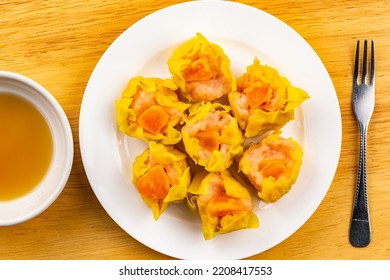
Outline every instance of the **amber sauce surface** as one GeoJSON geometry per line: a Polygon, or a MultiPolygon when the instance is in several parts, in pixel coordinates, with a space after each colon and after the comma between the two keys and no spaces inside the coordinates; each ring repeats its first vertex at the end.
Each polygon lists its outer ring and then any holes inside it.
{"type": "Polygon", "coordinates": [[[12,200],[20,197],[32,191],[39,183],[42,180],[48,169],[52,158],[53,150],[53,142],[49,126],[40,112],[29,102],[18,96],[0,92],[0,201],[12,200]]]}

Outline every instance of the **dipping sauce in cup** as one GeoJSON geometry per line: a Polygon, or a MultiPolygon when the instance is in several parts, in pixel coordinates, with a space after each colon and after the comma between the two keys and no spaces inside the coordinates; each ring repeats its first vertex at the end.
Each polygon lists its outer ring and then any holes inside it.
{"type": "Polygon", "coordinates": [[[0,226],[7,226],[21,223],[38,215],[48,208],[58,197],[67,183],[73,162],[73,138],[71,128],[67,116],[54,96],[38,83],[22,75],[5,71],[0,71],[0,226]]]}
{"type": "Polygon", "coordinates": [[[53,151],[53,141],[50,129],[46,121],[40,112],[29,102],[19,96],[0,92],[0,127],[1,131],[0,136],[0,201],[12,200],[27,194],[35,188],[43,178],[47,171],[51,162],[53,151]]]}

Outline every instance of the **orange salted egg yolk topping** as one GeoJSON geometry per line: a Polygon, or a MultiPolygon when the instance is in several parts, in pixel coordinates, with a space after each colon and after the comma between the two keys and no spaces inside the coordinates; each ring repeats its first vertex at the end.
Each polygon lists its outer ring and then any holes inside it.
{"type": "Polygon", "coordinates": [[[248,210],[244,204],[241,199],[236,198],[229,196],[224,192],[219,194],[218,195],[211,198],[207,206],[207,211],[208,211],[210,215],[220,217],[233,214],[242,211],[246,211],[248,210]]]}
{"type": "Polygon", "coordinates": [[[287,175],[288,171],[289,171],[285,163],[280,160],[263,160],[259,165],[259,171],[263,176],[264,177],[272,177],[276,179],[277,179],[283,175],[287,175]]]}
{"type": "Polygon", "coordinates": [[[197,132],[194,137],[198,139],[199,141],[199,145],[204,148],[208,150],[215,150],[219,148],[220,142],[220,136],[219,132],[215,131],[200,131],[202,132],[197,132]]]}
{"type": "Polygon", "coordinates": [[[138,191],[144,196],[151,199],[164,199],[168,193],[170,188],[169,179],[164,169],[161,165],[155,165],[140,178],[138,182],[138,191]]]}
{"type": "Polygon", "coordinates": [[[188,68],[183,71],[183,77],[184,77],[186,81],[190,82],[195,81],[207,81],[213,78],[213,73],[208,61],[208,59],[204,57],[205,58],[199,58],[194,61],[188,68]]]}
{"type": "Polygon", "coordinates": [[[169,119],[169,115],[168,114],[161,106],[153,105],[147,109],[141,114],[137,120],[138,124],[144,128],[147,131],[153,134],[157,134],[160,133],[167,124],[169,119]]]}
{"type": "Polygon", "coordinates": [[[266,103],[271,97],[271,92],[266,84],[259,82],[257,86],[253,86],[247,89],[247,96],[248,102],[250,107],[254,109],[260,107],[266,103]]]}

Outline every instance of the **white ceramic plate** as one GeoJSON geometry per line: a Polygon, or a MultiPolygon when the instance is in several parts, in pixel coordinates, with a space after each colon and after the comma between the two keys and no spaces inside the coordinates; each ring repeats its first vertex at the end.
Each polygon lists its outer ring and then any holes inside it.
{"type": "Polygon", "coordinates": [[[304,224],[318,207],[326,194],[336,171],[341,147],[341,118],[337,97],[331,80],[324,66],[314,51],[302,37],[281,21],[262,11],[246,5],[224,1],[198,1],[175,5],[158,11],[142,19],[120,35],[107,50],[94,69],[84,94],[80,117],[80,143],[83,162],[90,184],[103,207],[119,226],[138,241],[151,248],[169,256],[185,259],[240,259],[265,251],[286,239],[304,224]],[[303,163],[299,177],[291,191],[276,203],[265,207],[259,203],[255,211],[262,225],[256,230],[243,230],[219,236],[209,241],[204,241],[198,217],[189,212],[185,205],[171,205],[156,223],[150,210],[146,207],[131,182],[131,167],[133,159],[144,150],[146,144],[141,141],[128,138],[118,131],[115,118],[115,100],[120,97],[130,78],[136,75],[170,78],[166,62],[175,47],[194,36],[196,32],[200,32],[211,41],[220,45],[230,58],[234,75],[241,75],[256,56],[263,62],[275,67],[295,85],[307,91],[311,97],[296,112],[296,120],[288,124],[283,130],[284,135],[293,137],[302,145],[304,152],[303,163]]]}

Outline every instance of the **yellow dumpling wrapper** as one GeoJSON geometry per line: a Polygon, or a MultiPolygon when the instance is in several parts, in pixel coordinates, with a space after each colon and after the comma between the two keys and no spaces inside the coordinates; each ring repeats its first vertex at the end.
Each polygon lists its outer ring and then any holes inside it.
{"type": "Polygon", "coordinates": [[[254,63],[247,67],[247,72],[238,79],[238,91],[229,93],[228,97],[234,116],[238,119],[241,129],[245,130],[245,137],[254,137],[270,131],[275,131],[281,128],[288,122],[294,119],[294,110],[310,96],[303,90],[294,86],[284,77],[280,76],[277,70],[266,65],[261,65],[259,60],[255,58],[254,63]]]}
{"type": "Polygon", "coordinates": [[[264,138],[260,143],[251,145],[243,154],[239,162],[239,170],[245,174],[258,191],[258,196],[267,203],[271,203],[277,201],[284,195],[289,192],[292,186],[297,180],[302,162],[303,152],[298,142],[292,139],[291,137],[287,139],[280,136],[280,130],[264,138]]]}
{"type": "Polygon", "coordinates": [[[212,101],[223,96],[223,95],[236,90],[236,80],[230,68],[230,60],[225,54],[222,48],[216,44],[210,42],[201,34],[197,32],[196,36],[187,41],[173,51],[173,55],[169,58],[167,63],[173,79],[180,89],[180,93],[189,100],[197,102],[204,101],[212,101]]]}
{"type": "Polygon", "coordinates": [[[167,146],[150,140],[149,147],[142,154],[136,157],[133,166],[133,182],[139,192],[141,197],[148,206],[152,209],[155,220],[157,220],[166,209],[170,203],[178,203],[183,202],[187,195],[187,190],[191,181],[190,168],[187,163],[187,156],[172,146],[167,146]],[[152,169],[160,170],[165,173],[155,175],[150,173],[152,169]],[[149,180],[145,182],[142,181],[149,180]]]}
{"type": "Polygon", "coordinates": [[[243,149],[242,145],[245,140],[240,129],[236,119],[229,114],[230,107],[226,105],[222,105],[218,103],[203,102],[195,104],[189,108],[189,114],[184,119],[185,124],[182,129],[182,139],[186,152],[194,161],[197,164],[204,167],[208,172],[217,172],[225,170],[231,165],[236,157],[242,153],[243,149]],[[205,144],[202,144],[200,138],[197,138],[199,133],[204,134],[210,133],[215,135],[212,139],[205,137],[205,144]],[[202,147],[207,144],[207,147],[202,147]]]}
{"type": "Polygon", "coordinates": [[[173,145],[177,143],[181,140],[181,132],[174,127],[181,122],[183,113],[190,105],[180,101],[175,91],[177,87],[172,80],[168,79],[150,78],[146,78],[139,76],[131,79],[125,90],[123,91],[120,99],[116,101],[116,117],[119,128],[119,130],[125,133],[129,136],[147,141],[154,140],[169,145],[173,145]],[[143,124],[149,122],[151,129],[147,130],[143,124]],[[156,112],[151,111],[155,108],[156,112]],[[144,117],[148,112],[148,116],[144,117]]]}
{"type": "Polygon", "coordinates": [[[205,240],[213,238],[217,234],[223,234],[244,229],[257,228],[259,225],[258,217],[253,213],[253,206],[252,199],[247,189],[237,182],[231,175],[229,171],[214,173],[198,173],[192,181],[188,190],[189,194],[187,201],[189,208],[193,211],[199,214],[202,222],[202,229],[205,240]]]}

